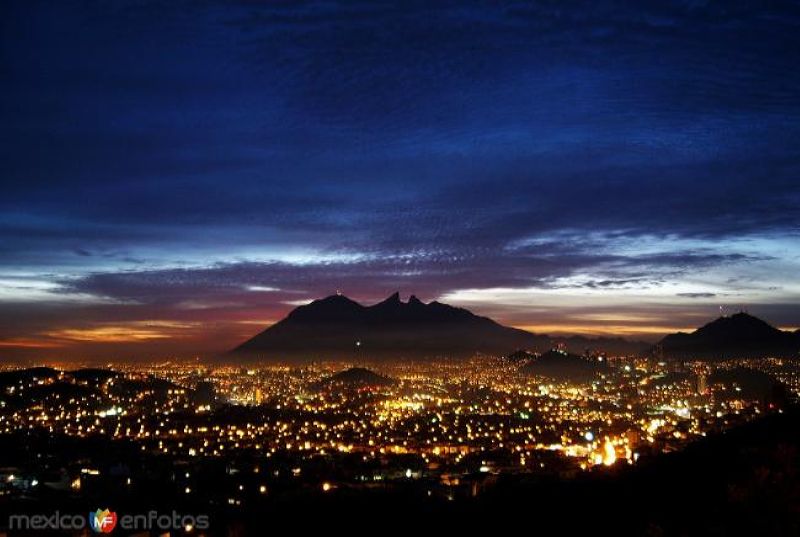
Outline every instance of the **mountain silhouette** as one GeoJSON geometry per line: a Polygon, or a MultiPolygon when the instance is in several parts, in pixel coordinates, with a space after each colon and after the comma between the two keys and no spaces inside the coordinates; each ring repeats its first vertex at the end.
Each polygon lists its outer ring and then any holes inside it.
{"type": "MultiPolygon", "coordinates": [[[[283,319],[237,347],[231,352],[238,357],[260,360],[343,359],[353,361],[376,358],[421,358],[473,356],[477,353],[499,356],[506,354],[509,348],[543,352],[553,347],[553,338],[502,325],[486,317],[478,316],[467,310],[434,301],[426,303],[411,295],[407,302],[401,301],[399,293],[395,293],[373,306],[365,306],[340,294],[333,295],[296,308],[283,319]]],[[[559,339],[572,352],[582,353],[587,349],[596,349],[618,354],[636,354],[644,351],[651,345],[619,338],[588,338],[573,336],[559,339]]]]}
{"type": "Polygon", "coordinates": [[[412,358],[445,356],[456,357],[470,356],[476,353],[499,354],[509,348],[534,348],[549,345],[549,338],[514,328],[503,326],[488,318],[475,315],[467,310],[434,301],[426,304],[413,296],[406,302],[401,301],[397,292],[383,301],[371,306],[364,306],[342,295],[333,295],[296,308],[285,318],[234,349],[234,353],[268,359],[320,358],[353,359],[384,357],[412,358]]]}
{"type": "Polygon", "coordinates": [[[743,312],[728,316],[723,316],[705,325],[691,333],[677,333],[668,335],[660,341],[659,346],[665,357],[685,359],[713,359],[775,357],[797,357],[800,350],[800,333],[781,331],[761,319],[743,312]]]}

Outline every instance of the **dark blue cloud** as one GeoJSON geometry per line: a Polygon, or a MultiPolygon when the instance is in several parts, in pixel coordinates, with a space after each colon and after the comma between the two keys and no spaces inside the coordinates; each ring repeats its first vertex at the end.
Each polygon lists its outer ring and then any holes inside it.
{"type": "MultiPolygon", "coordinates": [[[[678,2],[660,5],[624,1],[487,3],[437,2],[252,3],[248,2],[25,2],[4,2],[0,11],[0,170],[0,274],[30,274],[77,289],[147,302],[146,293],[180,294],[186,280],[198,279],[198,294],[215,294],[204,270],[245,282],[316,292],[336,285],[323,280],[365,281],[365,296],[393,289],[400,274],[429,296],[467,288],[546,286],[609,289],[681,280],[672,297],[705,300],[724,296],[724,289],[694,289],[686,274],[702,268],[755,283],[769,270],[773,288],[792,288],[778,272],[794,266],[800,218],[800,100],[800,6],[791,2],[678,2]],[[181,278],[164,278],[173,270],[184,270],[181,278]],[[127,282],[108,290],[101,282],[127,282]],[[730,266],[748,266],[743,277],[730,266]],[[632,246],[650,242],[649,252],[632,246]],[[298,257],[306,267],[295,272],[298,257]]],[[[758,300],[782,302],[777,293],[758,300]]]]}

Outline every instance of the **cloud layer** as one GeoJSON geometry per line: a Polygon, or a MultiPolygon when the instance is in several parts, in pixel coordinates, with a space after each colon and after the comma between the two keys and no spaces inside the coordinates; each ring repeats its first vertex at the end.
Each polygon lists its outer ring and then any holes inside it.
{"type": "Polygon", "coordinates": [[[800,9],[792,3],[688,2],[659,7],[619,2],[544,2],[496,5],[453,3],[292,3],[286,4],[5,2],[0,26],[0,173],[4,185],[0,215],[0,354],[28,344],[55,345],[65,353],[94,353],[91,339],[74,337],[94,333],[98,352],[190,353],[221,349],[283,315],[292,305],[340,289],[364,301],[376,300],[395,290],[456,302],[517,325],[551,330],[636,333],[648,337],[710,317],[723,305],[748,308],[785,327],[800,324],[796,275],[800,262],[800,156],[795,142],[800,134],[800,9]]]}

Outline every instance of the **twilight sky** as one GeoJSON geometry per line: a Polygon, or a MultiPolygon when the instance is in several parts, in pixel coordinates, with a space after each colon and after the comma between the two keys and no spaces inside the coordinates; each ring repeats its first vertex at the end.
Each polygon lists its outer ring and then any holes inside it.
{"type": "Polygon", "coordinates": [[[397,290],[470,308],[506,323],[545,333],[611,333],[652,340],[671,330],[701,325],[720,311],[744,308],[781,327],[800,326],[800,5],[789,2],[633,2],[425,2],[82,2],[24,0],[0,3],[0,357],[161,357],[212,352],[232,346],[310,299],[341,291],[368,304],[397,290]]]}

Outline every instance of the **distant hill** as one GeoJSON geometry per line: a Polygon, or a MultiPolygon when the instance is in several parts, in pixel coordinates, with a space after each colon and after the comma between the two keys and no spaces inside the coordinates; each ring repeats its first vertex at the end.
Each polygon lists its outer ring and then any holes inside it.
{"type": "Polygon", "coordinates": [[[800,350],[800,333],[782,331],[754,316],[742,312],[729,316],[723,316],[705,325],[691,333],[677,333],[666,336],[659,342],[660,350],[667,358],[694,359],[711,359],[774,357],[797,357],[800,350]]]}
{"type": "Polygon", "coordinates": [[[527,375],[534,375],[547,377],[559,381],[587,381],[592,379],[599,373],[606,369],[605,363],[590,361],[580,356],[556,350],[551,350],[535,358],[520,368],[520,372],[527,375]]]}
{"type": "Polygon", "coordinates": [[[335,374],[322,380],[314,385],[317,389],[340,386],[349,387],[360,387],[365,386],[378,387],[391,386],[397,384],[397,381],[374,372],[368,369],[359,367],[353,367],[335,374]]]}
{"type": "MultiPolygon", "coordinates": [[[[479,353],[500,356],[510,349],[525,349],[541,351],[552,348],[552,338],[502,325],[488,318],[476,315],[465,309],[451,306],[436,301],[424,303],[412,295],[407,302],[402,302],[397,292],[381,302],[371,306],[364,306],[344,296],[334,295],[297,308],[285,318],[237,347],[231,352],[239,358],[248,358],[260,360],[324,359],[399,358],[465,357],[479,353]]],[[[612,352],[634,353],[647,350],[648,344],[615,339],[592,339],[573,337],[559,340],[567,343],[567,348],[580,352],[587,348],[598,348],[612,352]],[[613,348],[603,349],[606,344],[613,348]]]]}

